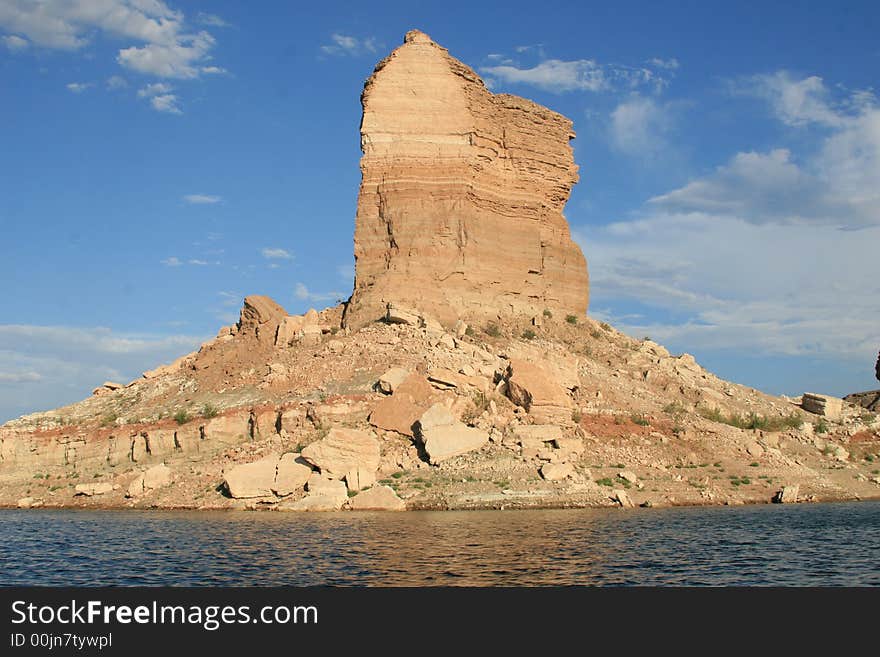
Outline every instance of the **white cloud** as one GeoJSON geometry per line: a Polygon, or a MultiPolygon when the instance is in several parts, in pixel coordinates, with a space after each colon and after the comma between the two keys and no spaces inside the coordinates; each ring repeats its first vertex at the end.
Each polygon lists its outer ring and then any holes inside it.
{"type": "Polygon", "coordinates": [[[824,132],[805,158],[798,160],[789,149],[778,148],[766,153],[740,152],[711,174],[651,200],[655,207],[671,212],[709,212],[757,223],[824,224],[853,229],[880,224],[880,109],[874,96],[864,91],[835,103],[824,88],[817,85],[815,77],[796,82],[783,73],[764,77],[779,84],[780,93],[768,98],[776,116],[783,124],[794,126],[819,125],[824,132]]]}
{"type": "Polygon", "coordinates": [[[193,265],[200,266],[204,266],[208,265],[208,262],[200,259],[190,259],[189,261],[188,259],[188,264],[193,265]]]}
{"type": "Polygon", "coordinates": [[[665,311],[669,318],[648,322],[629,319],[622,322],[623,330],[692,349],[705,348],[739,350],[756,355],[808,355],[868,361],[876,351],[880,336],[880,289],[876,282],[876,244],[880,244],[880,226],[858,231],[842,231],[828,225],[801,230],[778,224],[757,225],[739,219],[702,213],[679,214],[657,213],[640,219],[575,232],[590,262],[592,304],[596,306],[628,300],[665,311]]]}
{"type": "Polygon", "coordinates": [[[124,383],[138,377],[142,372],[172,360],[195,349],[206,338],[202,336],[119,333],[107,328],[79,328],[60,326],[0,325],[0,422],[25,413],[52,408],[87,398],[95,386],[108,379],[124,383]]]}
{"type": "Polygon", "coordinates": [[[599,91],[608,85],[604,70],[593,60],[565,61],[554,59],[544,61],[532,68],[524,69],[509,65],[483,67],[479,71],[492,75],[505,82],[515,84],[529,84],[545,90],[557,93],[576,90],[599,91]]]}
{"type": "Polygon", "coordinates": [[[177,104],[178,100],[176,95],[172,94],[164,94],[151,97],[150,100],[150,104],[156,111],[161,112],[180,115],[182,112],[177,104]]]}
{"type": "Polygon", "coordinates": [[[616,149],[631,155],[654,155],[669,149],[666,137],[672,126],[672,112],[669,104],[661,104],[651,98],[635,96],[619,104],[611,114],[611,128],[610,133],[612,144],[616,149]]]}
{"type": "Polygon", "coordinates": [[[214,75],[224,75],[229,73],[225,68],[214,66],[201,66],[201,72],[205,74],[214,75]]]}
{"type": "Polygon", "coordinates": [[[139,47],[133,46],[119,51],[117,58],[119,64],[140,72],[161,77],[187,79],[198,77],[199,73],[198,63],[207,59],[208,52],[215,46],[215,39],[205,31],[192,35],[181,35],[172,43],[152,43],[139,47]]]}
{"type": "MultiPolygon", "coordinates": [[[[188,194],[183,197],[184,201],[190,204],[202,205],[203,204],[216,204],[223,201],[222,197],[217,195],[195,194],[188,194]]],[[[208,239],[219,239],[219,237],[213,238],[209,235],[208,239]]]]}
{"type": "Polygon", "coordinates": [[[740,81],[733,85],[733,92],[761,97],[770,102],[779,119],[789,126],[803,126],[813,122],[837,127],[841,125],[845,119],[838,108],[832,106],[829,92],[821,78],[812,76],[797,80],[788,71],[779,71],[772,74],[753,76],[740,81]]]}
{"type": "Polygon", "coordinates": [[[168,84],[159,82],[160,83],[155,83],[149,84],[138,90],[137,95],[141,98],[146,98],[169,93],[173,90],[172,86],[168,84]]]}
{"type": "Polygon", "coordinates": [[[108,78],[106,82],[107,89],[114,90],[125,88],[128,86],[128,82],[122,77],[117,75],[113,75],[108,78]]]}
{"type": "Polygon", "coordinates": [[[67,89],[73,93],[79,94],[93,86],[93,83],[70,83],[66,85],[67,89]]]}
{"type": "MultiPolygon", "coordinates": [[[[37,46],[53,49],[78,50],[89,44],[96,32],[103,32],[113,37],[133,41],[138,43],[118,50],[117,61],[120,65],[143,73],[172,78],[195,78],[200,74],[200,65],[210,59],[208,52],[215,46],[215,39],[206,31],[194,33],[186,32],[184,13],[172,9],[160,0],[43,0],[36,2],[25,0],[6,0],[0,4],[0,27],[26,37],[37,46]]],[[[205,14],[210,25],[220,27],[216,17],[205,14]]]]}
{"type": "Polygon", "coordinates": [[[0,42],[10,51],[14,53],[21,52],[27,49],[30,44],[27,40],[15,35],[10,35],[6,36],[0,37],[0,42]]]}
{"type": "Polygon", "coordinates": [[[320,48],[323,53],[330,55],[358,55],[368,53],[375,53],[379,46],[375,37],[359,38],[338,33],[333,33],[330,38],[331,43],[323,45],[320,48]]]}
{"type": "Polygon", "coordinates": [[[0,371],[0,385],[5,384],[11,384],[29,382],[37,382],[43,379],[42,375],[37,372],[30,370],[26,371],[0,371]]]}
{"type": "MultiPolygon", "coordinates": [[[[577,91],[600,92],[621,89],[635,90],[644,87],[649,87],[656,91],[662,91],[668,84],[673,70],[669,65],[656,67],[663,70],[663,74],[651,68],[643,66],[630,66],[615,64],[602,64],[592,59],[564,60],[543,58],[543,52],[539,49],[541,60],[538,64],[530,68],[520,66],[509,60],[504,61],[501,65],[481,67],[480,72],[494,77],[487,80],[487,85],[497,86],[497,80],[510,84],[528,84],[549,92],[558,93],[577,91]]],[[[516,52],[522,53],[530,51],[532,47],[519,47],[516,52]]],[[[500,56],[495,54],[491,60],[497,60],[500,56]]]]}
{"type": "Polygon", "coordinates": [[[295,284],[294,295],[297,299],[305,301],[320,302],[335,301],[341,299],[347,298],[348,295],[338,291],[334,291],[323,293],[312,293],[303,283],[299,282],[295,284]]]}
{"type": "Polygon", "coordinates": [[[647,202],[634,219],[575,231],[590,262],[593,307],[640,304],[650,309],[651,321],[631,316],[621,321],[623,329],[635,335],[645,335],[689,349],[714,349],[756,355],[806,356],[852,362],[872,362],[880,339],[880,285],[877,280],[877,246],[880,242],[880,111],[873,95],[863,92],[839,100],[813,79],[795,80],[782,74],[765,77],[779,87],[779,94],[766,96],[777,119],[786,126],[820,128],[797,135],[806,155],[800,158],[789,148],[739,152],[713,172],[647,202]]]}
{"type": "Polygon", "coordinates": [[[195,20],[200,24],[215,27],[229,27],[230,23],[218,16],[210,13],[199,12],[195,20]]]}
{"type": "Polygon", "coordinates": [[[266,247],[261,250],[262,256],[267,259],[279,259],[288,260],[293,259],[293,255],[283,248],[274,248],[266,247]]]}
{"type": "Polygon", "coordinates": [[[171,256],[161,261],[161,264],[171,267],[177,267],[183,264],[181,260],[175,256],[171,256]]]}
{"type": "Polygon", "coordinates": [[[651,58],[647,63],[653,66],[658,68],[670,70],[674,70],[678,69],[680,65],[677,59],[673,58],[666,59],[658,58],[651,58]]]}

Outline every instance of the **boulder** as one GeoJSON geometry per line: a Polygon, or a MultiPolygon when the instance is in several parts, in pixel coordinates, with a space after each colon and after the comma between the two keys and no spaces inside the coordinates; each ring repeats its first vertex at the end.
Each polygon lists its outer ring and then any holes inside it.
{"type": "Polygon", "coordinates": [[[793,485],[791,486],[784,486],[781,490],[777,492],[773,499],[773,502],[778,503],[795,503],[798,501],[799,491],[799,485],[793,485]]]}
{"type": "Polygon", "coordinates": [[[276,332],[275,343],[276,346],[284,347],[288,346],[302,335],[302,330],[305,324],[305,317],[298,315],[292,316],[285,316],[281,318],[276,332]]]}
{"type": "Polygon", "coordinates": [[[410,376],[411,372],[403,368],[396,367],[388,370],[378,379],[377,386],[381,391],[387,394],[391,394],[410,376]]]}
{"type": "Polygon", "coordinates": [[[617,477],[632,484],[637,484],[639,480],[637,475],[631,471],[623,470],[617,474],[617,477]]]}
{"type": "Polygon", "coordinates": [[[569,463],[554,463],[546,463],[541,467],[540,472],[542,478],[548,481],[559,481],[574,476],[575,472],[574,466],[569,463]]]}
{"type": "Polygon", "coordinates": [[[811,413],[827,417],[833,421],[839,420],[841,416],[843,400],[835,397],[813,393],[803,393],[801,405],[803,409],[811,413]]]}
{"type": "Polygon", "coordinates": [[[102,495],[111,492],[113,488],[112,484],[104,482],[97,483],[91,483],[77,484],[75,487],[75,495],[80,496],[93,496],[102,495]]]}
{"type": "Polygon", "coordinates": [[[240,499],[244,498],[267,497],[273,495],[272,489],[275,484],[277,466],[279,459],[277,455],[273,455],[254,462],[234,466],[225,475],[225,485],[231,497],[240,499]]]}
{"type": "Polygon", "coordinates": [[[271,487],[272,492],[281,498],[303,489],[313,472],[311,466],[297,453],[284,453],[278,462],[276,475],[274,483],[271,487]]]}
{"type": "Polygon", "coordinates": [[[619,489],[615,489],[612,494],[611,499],[624,508],[634,508],[635,506],[629,497],[625,490],[619,489]]]}
{"type": "Polygon", "coordinates": [[[387,304],[385,316],[386,322],[396,324],[402,324],[415,327],[421,327],[421,319],[418,313],[409,309],[402,308],[393,304],[387,304]]]}
{"type": "Polygon", "coordinates": [[[35,502],[35,498],[28,496],[29,497],[24,497],[17,500],[17,507],[23,509],[27,509],[32,507],[35,502]]]}
{"type": "Polygon", "coordinates": [[[267,296],[253,295],[245,298],[236,331],[240,335],[252,335],[262,342],[267,342],[271,345],[275,344],[278,328],[283,318],[288,315],[284,308],[267,296]]]}
{"type": "Polygon", "coordinates": [[[373,487],[360,493],[350,500],[350,507],[355,510],[372,510],[395,511],[401,511],[405,509],[405,502],[397,496],[396,492],[390,486],[373,486],[373,487]]]}
{"type": "Polygon", "coordinates": [[[512,428],[512,432],[514,437],[521,441],[557,442],[563,439],[562,428],[557,425],[549,425],[519,425],[512,428]]]}
{"type": "Polygon", "coordinates": [[[172,480],[172,469],[164,464],[159,464],[146,470],[143,474],[143,486],[145,490],[149,490],[161,488],[170,485],[172,480]]]}
{"type": "Polygon", "coordinates": [[[381,400],[374,408],[369,417],[369,423],[380,429],[389,430],[412,437],[414,424],[421,416],[434,402],[438,398],[438,394],[423,375],[413,374],[400,384],[392,395],[381,400]]]}
{"type": "Polygon", "coordinates": [[[513,358],[507,369],[507,395],[513,403],[526,409],[538,423],[568,425],[572,424],[572,402],[565,388],[558,384],[540,367],[531,363],[513,358]]]}
{"type": "Polygon", "coordinates": [[[312,465],[320,469],[321,473],[328,474],[340,479],[345,478],[351,491],[373,484],[380,460],[380,444],[371,434],[359,430],[334,427],[329,432],[326,437],[307,446],[302,452],[302,458],[312,465]]]}
{"type": "Polygon", "coordinates": [[[758,442],[752,442],[747,445],[746,450],[749,455],[755,457],[761,457],[764,453],[764,449],[758,442]]]}
{"type": "Polygon", "coordinates": [[[863,408],[872,412],[880,412],[880,390],[874,390],[872,391],[868,391],[850,394],[842,399],[847,402],[863,408]]]}
{"type": "Polygon", "coordinates": [[[308,496],[291,503],[286,503],[279,508],[295,511],[332,511],[340,509],[348,498],[346,485],[342,481],[328,478],[313,472],[306,485],[308,496]]]}
{"type": "Polygon", "coordinates": [[[447,407],[440,402],[431,406],[421,417],[418,424],[419,437],[429,458],[430,463],[436,465],[451,458],[480,448],[488,442],[488,433],[479,429],[469,427],[457,421],[447,407]]]}

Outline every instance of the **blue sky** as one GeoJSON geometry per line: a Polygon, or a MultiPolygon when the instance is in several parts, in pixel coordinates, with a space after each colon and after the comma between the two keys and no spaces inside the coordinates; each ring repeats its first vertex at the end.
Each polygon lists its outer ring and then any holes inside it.
{"type": "Polygon", "coordinates": [[[841,394],[876,387],[872,366],[880,343],[880,79],[880,7],[875,3],[455,3],[161,2],[157,0],[0,0],[0,281],[0,420],[81,399],[105,379],[128,380],[191,349],[236,318],[244,294],[269,294],[292,312],[330,305],[351,293],[353,223],[358,185],[360,90],[377,62],[401,43],[406,30],[420,28],[481,74],[493,90],[526,96],[572,118],[578,137],[573,143],[581,175],[565,213],[587,258],[592,281],[590,313],[637,337],[651,336],[676,352],[688,351],[718,375],[774,393],[798,394],[806,390],[841,394]]]}

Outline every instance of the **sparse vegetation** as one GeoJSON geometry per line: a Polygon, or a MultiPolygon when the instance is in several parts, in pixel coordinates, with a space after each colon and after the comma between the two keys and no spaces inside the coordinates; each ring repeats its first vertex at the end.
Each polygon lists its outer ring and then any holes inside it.
{"type": "Polygon", "coordinates": [[[650,421],[642,414],[633,414],[629,417],[633,423],[640,426],[650,426],[650,421]]]}
{"type": "Polygon", "coordinates": [[[391,474],[391,476],[395,479],[399,479],[403,477],[406,473],[405,471],[399,471],[391,474]]]}
{"type": "Polygon", "coordinates": [[[203,406],[201,414],[203,418],[209,419],[217,416],[219,411],[214,405],[208,403],[203,406]]]}
{"type": "Polygon", "coordinates": [[[553,316],[552,312],[548,309],[544,309],[543,314],[544,317],[548,318],[548,319],[553,317],[553,316]]]}
{"type": "Polygon", "coordinates": [[[606,322],[602,322],[600,325],[600,326],[604,331],[608,331],[611,329],[610,325],[606,322]]]}
{"type": "Polygon", "coordinates": [[[752,462],[748,465],[751,467],[759,467],[760,465],[760,463],[758,462],[752,462]]]}
{"type": "Polygon", "coordinates": [[[572,421],[576,424],[580,424],[580,423],[582,419],[582,414],[579,410],[575,409],[572,413],[572,421]]]}
{"type": "Polygon", "coordinates": [[[530,340],[534,339],[536,336],[536,332],[530,329],[525,329],[522,333],[521,337],[526,340],[530,340]]]}
{"type": "Polygon", "coordinates": [[[488,324],[483,330],[486,335],[496,338],[501,336],[501,331],[497,324],[488,324]]]}
{"type": "Polygon", "coordinates": [[[828,432],[828,426],[824,418],[818,422],[814,424],[814,432],[818,434],[824,434],[828,432]]]}
{"type": "Polygon", "coordinates": [[[472,393],[471,398],[471,405],[462,413],[461,420],[466,424],[472,424],[489,408],[490,398],[484,392],[477,390],[472,393]]]}
{"type": "Polygon", "coordinates": [[[185,409],[180,409],[182,410],[177,411],[173,417],[173,418],[177,423],[178,425],[182,425],[186,423],[191,419],[188,413],[185,409]]]}
{"type": "Polygon", "coordinates": [[[469,326],[467,326],[465,330],[465,335],[469,337],[473,337],[475,334],[473,327],[469,326]]]}
{"type": "Polygon", "coordinates": [[[686,409],[684,405],[680,402],[676,400],[667,404],[663,409],[664,412],[674,417],[679,416],[685,413],[686,409]]]}
{"type": "Polygon", "coordinates": [[[744,416],[734,413],[727,415],[720,409],[716,407],[711,408],[701,407],[696,410],[700,416],[714,422],[726,424],[740,429],[749,430],[761,429],[768,431],[777,431],[799,427],[803,422],[797,413],[778,417],[771,417],[760,415],[752,412],[744,416]]]}
{"type": "Polygon", "coordinates": [[[103,416],[100,423],[100,427],[105,427],[109,426],[114,425],[118,417],[118,413],[112,412],[103,416]]]}
{"type": "Polygon", "coordinates": [[[573,325],[577,325],[578,321],[578,319],[576,315],[570,314],[566,316],[565,321],[569,324],[573,325]]]}
{"type": "Polygon", "coordinates": [[[614,485],[614,481],[610,478],[603,478],[596,480],[597,484],[602,486],[613,487],[614,485]]]}

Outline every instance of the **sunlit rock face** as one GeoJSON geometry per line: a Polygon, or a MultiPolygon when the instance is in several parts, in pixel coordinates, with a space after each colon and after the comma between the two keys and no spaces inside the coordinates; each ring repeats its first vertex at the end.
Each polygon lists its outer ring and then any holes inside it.
{"type": "Polygon", "coordinates": [[[378,65],[363,90],[361,184],[358,203],[355,236],[356,275],[354,292],[345,314],[345,325],[356,328],[382,317],[389,302],[427,312],[447,325],[459,318],[479,319],[534,314],[547,310],[583,315],[588,305],[588,275],[584,256],[572,239],[562,211],[578,175],[569,141],[574,137],[571,120],[524,98],[490,92],[474,71],[457,60],[422,32],[408,32],[404,43],[378,65]]]}

